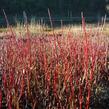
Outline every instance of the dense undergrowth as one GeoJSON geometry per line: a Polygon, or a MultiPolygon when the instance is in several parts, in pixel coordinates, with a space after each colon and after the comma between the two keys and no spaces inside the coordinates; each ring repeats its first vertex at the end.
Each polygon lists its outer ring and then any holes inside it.
{"type": "Polygon", "coordinates": [[[92,35],[93,28],[87,32],[85,27],[84,18],[82,23],[83,30],[83,34],[76,36],[69,32],[67,35],[62,34],[60,35],[54,33],[51,35],[43,35],[34,37],[33,38],[27,26],[27,32],[24,38],[17,37],[10,27],[10,35],[0,41],[0,67],[2,79],[0,90],[0,108],[13,109],[78,109],[88,109],[91,107],[92,99],[90,98],[95,98],[94,93],[97,94],[97,89],[100,83],[107,83],[109,78],[108,74],[109,68],[108,63],[109,65],[109,37],[103,35],[101,31],[96,31],[92,35]]]}

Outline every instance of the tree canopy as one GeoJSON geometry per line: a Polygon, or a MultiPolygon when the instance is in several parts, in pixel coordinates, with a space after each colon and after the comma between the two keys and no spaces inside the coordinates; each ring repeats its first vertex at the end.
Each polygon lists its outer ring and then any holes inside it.
{"type": "Polygon", "coordinates": [[[61,15],[66,16],[69,14],[67,13],[72,13],[74,15],[80,15],[81,10],[82,11],[88,15],[96,15],[98,12],[98,14],[102,14],[106,13],[106,7],[108,0],[0,0],[0,9],[1,9],[0,13],[2,13],[2,9],[4,9],[9,15],[22,14],[22,13],[24,10],[28,13],[32,15],[38,15],[43,16],[47,14],[47,9],[48,7],[51,11],[53,15],[61,15]]]}

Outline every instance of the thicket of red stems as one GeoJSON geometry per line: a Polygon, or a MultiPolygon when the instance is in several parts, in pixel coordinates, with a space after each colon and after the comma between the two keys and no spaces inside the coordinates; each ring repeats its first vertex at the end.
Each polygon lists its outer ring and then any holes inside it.
{"type": "Polygon", "coordinates": [[[0,40],[0,66],[2,74],[2,86],[0,92],[0,109],[2,104],[2,95],[4,94],[6,98],[7,109],[23,109],[27,107],[33,109],[77,109],[77,108],[82,109],[89,109],[90,103],[90,99],[92,95],[92,91],[94,86],[99,79],[99,75],[106,72],[108,68],[107,67],[108,62],[107,59],[108,58],[109,42],[108,38],[100,33],[94,32],[94,34],[85,30],[85,26],[83,21],[83,34],[79,36],[74,36],[73,34],[69,33],[65,35],[60,36],[56,34],[50,36],[48,35],[44,35],[40,36],[32,37],[30,33],[26,34],[25,38],[17,38],[12,35],[11,38],[0,40]]]}

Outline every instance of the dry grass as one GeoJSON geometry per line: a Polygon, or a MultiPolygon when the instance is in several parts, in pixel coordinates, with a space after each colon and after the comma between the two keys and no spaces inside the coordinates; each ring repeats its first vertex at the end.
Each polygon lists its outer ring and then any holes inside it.
{"type": "MultiPolygon", "coordinates": [[[[53,32],[57,34],[66,34],[71,33],[76,36],[79,35],[79,37],[82,33],[82,30],[81,25],[71,25],[63,26],[62,28],[60,27],[56,27],[53,29],[50,28],[50,27],[43,25],[37,24],[33,24],[33,23],[29,25],[28,26],[29,30],[33,36],[44,34],[47,34],[52,35],[53,33],[53,32]]],[[[99,26],[101,25],[97,26],[94,24],[88,24],[86,25],[87,29],[86,27],[87,32],[90,32],[88,33],[92,32],[92,34],[96,32],[94,31],[98,31],[97,30],[101,32],[103,34],[109,36],[109,24],[107,23],[106,22],[105,26],[99,26]]],[[[19,23],[18,23],[16,27],[12,27],[13,31],[15,32],[17,37],[21,36],[25,36],[26,30],[26,29],[25,25],[23,25],[19,23]]],[[[8,29],[6,28],[0,28],[0,38],[6,36],[7,33],[8,35],[8,29]]]]}

